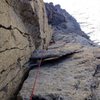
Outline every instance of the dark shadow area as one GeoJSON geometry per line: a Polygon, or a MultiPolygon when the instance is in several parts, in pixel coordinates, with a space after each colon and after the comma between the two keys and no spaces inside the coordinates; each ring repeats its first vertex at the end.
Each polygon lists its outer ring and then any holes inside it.
{"type": "Polygon", "coordinates": [[[56,94],[49,94],[51,95],[40,96],[42,95],[33,96],[32,100],[63,100],[65,99],[61,96],[56,94]]]}
{"type": "MultiPolygon", "coordinates": [[[[47,60],[43,59],[41,63],[41,67],[43,67],[47,65],[52,65],[50,66],[58,64],[66,60],[66,61],[69,60],[67,61],[72,60],[71,58],[73,55],[74,54],[79,52],[74,52],[57,58],[47,60]]],[[[33,59],[30,58],[30,65],[29,63],[30,70],[32,70],[37,67],[38,67],[38,65],[37,60],[33,59]]]]}

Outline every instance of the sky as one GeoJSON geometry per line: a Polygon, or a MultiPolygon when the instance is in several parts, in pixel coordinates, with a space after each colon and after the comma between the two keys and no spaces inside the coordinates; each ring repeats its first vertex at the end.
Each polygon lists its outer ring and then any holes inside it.
{"type": "Polygon", "coordinates": [[[100,0],[62,0],[64,1],[60,0],[43,0],[46,2],[53,2],[55,4],[60,4],[63,9],[67,9],[65,10],[67,11],[76,18],[79,23],[82,23],[80,24],[82,29],[82,30],[86,32],[87,33],[91,33],[90,35],[92,40],[94,40],[98,42],[100,42],[100,0]]]}

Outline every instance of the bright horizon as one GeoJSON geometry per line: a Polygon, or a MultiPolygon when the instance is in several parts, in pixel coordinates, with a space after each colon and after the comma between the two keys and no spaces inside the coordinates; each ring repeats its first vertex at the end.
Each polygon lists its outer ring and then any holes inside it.
{"type": "Polygon", "coordinates": [[[96,41],[100,42],[100,0],[67,0],[63,2],[61,1],[63,0],[43,0],[46,2],[52,2],[55,4],[53,5],[60,4],[63,9],[67,9],[65,10],[77,19],[76,20],[80,23],[85,22],[85,24],[82,24],[81,27],[84,32],[88,33],[92,32],[94,33],[90,34],[92,40],[96,40],[96,41]]]}

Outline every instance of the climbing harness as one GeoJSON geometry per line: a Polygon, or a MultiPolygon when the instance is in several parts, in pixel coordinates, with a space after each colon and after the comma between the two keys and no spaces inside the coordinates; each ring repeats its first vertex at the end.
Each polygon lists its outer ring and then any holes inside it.
{"type": "Polygon", "coordinates": [[[35,91],[35,90],[37,83],[38,76],[40,71],[40,67],[42,62],[42,57],[39,61],[38,59],[38,68],[36,72],[35,80],[33,85],[32,92],[30,98],[30,100],[32,100],[33,95],[34,97],[35,91]]]}

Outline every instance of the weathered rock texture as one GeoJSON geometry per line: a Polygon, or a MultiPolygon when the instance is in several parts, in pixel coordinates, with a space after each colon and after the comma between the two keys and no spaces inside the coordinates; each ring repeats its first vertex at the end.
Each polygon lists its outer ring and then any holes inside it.
{"type": "Polygon", "coordinates": [[[53,39],[54,43],[56,41],[60,41],[60,40],[64,41],[68,43],[81,43],[83,45],[93,45],[92,41],[89,40],[89,36],[86,35],[81,29],[79,24],[76,19],[67,12],[65,12],[67,11],[63,9],[59,6],[61,5],[55,5],[54,7],[53,3],[46,3],[45,5],[47,13],[48,18],[48,22],[51,26],[52,24],[53,32],[53,39]]]}
{"type": "MultiPolygon", "coordinates": [[[[95,46],[94,44],[84,32],[82,32],[78,24],[75,19],[74,19],[67,13],[58,6],[53,6],[52,2],[51,4],[46,4],[46,7],[49,20],[48,20],[50,25],[51,23],[53,30],[53,35],[51,43],[48,48],[47,50],[36,50],[33,54],[31,60],[38,59],[42,58],[42,61],[44,61],[44,65],[41,65],[40,71],[37,83],[35,89],[35,95],[32,100],[100,100],[100,48],[95,46]]],[[[27,79],[24,83],[22,88],[19,94],[22,98],[24,100],[29,100],[29,98],[32,92],[33,85],[35,80],[35,76],[37,72],[37,67],[33,66],[33,70],[31,70],[27,79]]],[[[34,62],[31,62],[31,67],[33,63],[35,66],[34,62]]]]}
{"type": "Polygon", "coordinates": [[[44,4],[42,0],[0,0],[0,100],[7,100],[14,95],[21,81],[24,74],[28,69],[24,65],[29,59],[31,55],[31,54],[35,49],[42,48],[46,48],[48,45],[51,38],[51,31],[49,26],[48,26],[46,14],[44,4]]]}
{"type": "MultiPolygon", "coordinates": [[[[40,98],[44,98],[44,100],[54,100],[52,96],[57,94],[57,95],[62,97],[64,99],[54,99],[57,100],[100,100],[100,57],[99,52],[100,54],[100,48],[94,47],[90,47],[80,45],[82,44],[73,43],[69,44],[69,43],[65,45],[66,49],[63,49],[60,45],[59,48],[61,47],[63,52],[63,53],[66,51],[63,51],[64,50],[75,51],[69,54],[66,53],[66,55],[62,57],[59,56],[59,60],[58,58],[55,58],[55,61],[53,56],[52,55],[51,59],[45,58],[45,61],[49,61],[41,66],[39,75],[37,83],[35,90],[35,95],[38,95],[38,98],[40,95],[40,98]]],[[[20,92],[21,97],[22,95],[23,100],[29,100],[30,95],[32,91],[33,85],[35,79],[34,75],[35,77],[37,70],[37,68],[33,68],[33,69],[30,73],[28,78],[25,82],[21,91],[20,92]]],[[[36,99],[39,100],[43,100],[41,99],[36,99]]],[[[35,100],[34,98],[33,100],[35,100]]]]}

